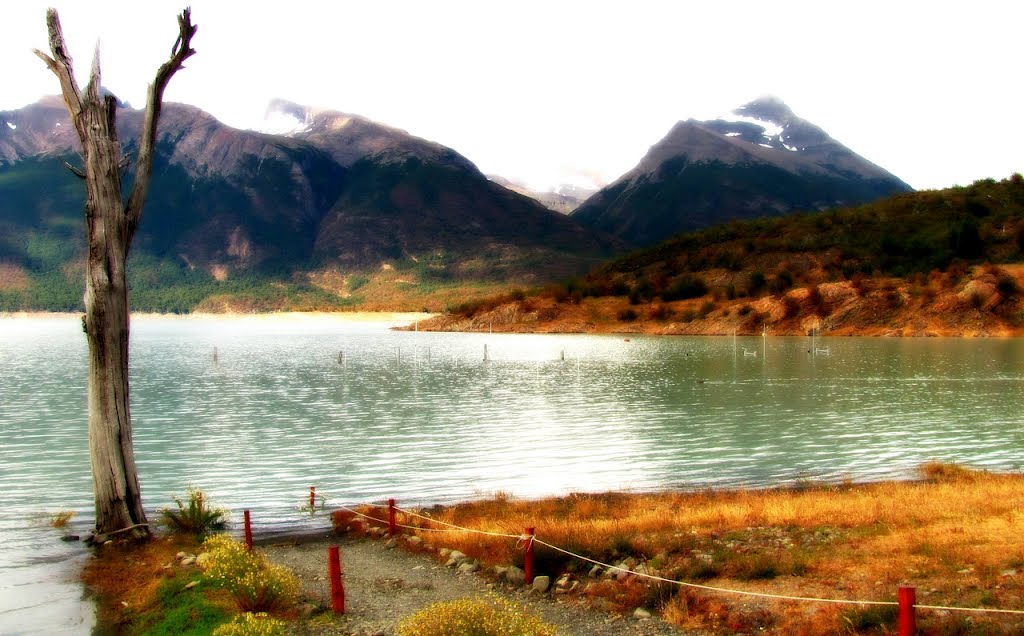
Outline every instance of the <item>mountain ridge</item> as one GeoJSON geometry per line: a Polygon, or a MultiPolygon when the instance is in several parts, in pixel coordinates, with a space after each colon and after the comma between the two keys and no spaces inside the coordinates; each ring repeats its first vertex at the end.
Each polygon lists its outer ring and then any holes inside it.
{"type": "Polygon", "coordinates": [[[634,168],[588,199],[571,216],[592,227],[610,232],[637,245],[652,245],[675,234],[731,220],[776,215],[799,210],[819,210],[868,202],[893,193],[913,190],[906,183],[837,142],[817,126],[798,117],[779,98],[761,98],[735,109],[732,119],[688,120],[677,122],[661,140],[654,144],[634,168]]]}
{"type": "MultiPolygon", "coordinates": [[[[142,217],[129,270],[137,270],[136,291],[182,286],[174,310],[187,310],[201,301],[194,289],[210,294],[237,293],[247,279],[280,280],[283,286],[314,287],[322,304],[346,306],[358,301],[356,273],[404,263],[415,272],[402,279],[429,288],[458,285],[468,280],[542,282],[579,272],[622,250],[621,242],[549,210],[533,200],[488,181],[471,162],[452,149],[367,120],[334,111],[308,111],[311,125],[288,136],[234,129],[194,106],[166,103],[158,132],[151,194],[142,217]]],[[[78,142],[61,104],[48,97],[23,109],[0,114],[0,263],[21,269],[21,276],[63,289],[61,306],[77,303],[75,261],[81,254],[80,224],[82,197],[78,181],[62,167],[61,160],[77,164],[78,142]]],[[[119,136],[126,155],[136,150],[142,113],[124,107],[118,111],[119,136]]],[[[31,296],[20,296],[22,307],[38,306],[31,296]]]]}

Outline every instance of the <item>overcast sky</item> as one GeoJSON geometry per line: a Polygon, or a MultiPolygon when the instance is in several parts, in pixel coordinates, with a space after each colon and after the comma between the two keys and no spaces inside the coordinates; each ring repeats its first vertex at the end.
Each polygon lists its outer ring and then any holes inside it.
{"type": "MultiPolygon", "coordinates": [[[[455,148],[483,170],[546,187],[591,174],[609,182],[627,170],[680,119],[712,117],[766,93],[781,97],[798,115],[819,125],[835,138],[917,188],[940,188],[1024,170],[1023,2],[1016,0],[932,1],[658,1],[466,0],[283,2],[192,0],[196,54],[172,80],[164,99],[194,104],[236,128],[258,127],[270,99],[276,97],[365,116],[455,148]]],[[[83,85],[96,39],[100,40],[104,84],[120,97],[139,107],[158,66],[168,58],[177,30],[175,17],[188,0],[18,0],[4,3],[0,21],[0,111],[20,108],[58,90],[56,79],[30,51],[47,48],[45,7],[56,6],[83,85]]]]}

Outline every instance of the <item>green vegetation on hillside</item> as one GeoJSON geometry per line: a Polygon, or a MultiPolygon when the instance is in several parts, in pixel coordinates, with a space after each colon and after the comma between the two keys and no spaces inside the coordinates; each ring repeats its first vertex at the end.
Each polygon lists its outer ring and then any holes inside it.
{"type": "Polygon", "coordinates": [[[901,194],[859,207],[736,222],[677,236],[652,248],[624,256],[564,286],[564,291],[576,297],[634,295],[639,301],[659,297],[665,300],[700,296],[700,284],[710,285],[709,271],[747,275],[727,277],[744,281],[721,291],[730,296],[781,292],[798,282],[822,282],[876,275],[905,277],[980,263],[1008,263],[1024,260],[1024,178],[1017,174],[1003,181],[984,179],[966,187],[901,194]]]}

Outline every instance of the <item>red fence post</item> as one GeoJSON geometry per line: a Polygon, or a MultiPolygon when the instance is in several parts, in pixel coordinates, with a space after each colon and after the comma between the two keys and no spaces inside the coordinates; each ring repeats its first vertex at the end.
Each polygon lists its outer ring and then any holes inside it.
{"type": "Polygon", "coordinates": [[[396,500],[392,498],[388,500],[388,512],[389,532],[389,536],[394,536],[397,534],[396,511],[396,500]]]}
{"type": "Polygon", "coordinates": [[[534,579],[534,542],[535,528],[529,527],[525,529],[526,542],[525,545],[524,570],[525,584],[532,584],[534,579]]]}
{"type": "Polygon", "coordinates": [[[335,614],[345,614],[345,595],[342,577],[340,551],[338,546],[330,546],[328,552],[329,577],[331,584],[331,589],[332,609],[335,614]]]}
{"type": "Polygon", "coordinates": [[[898,592],[898,636],[916,636],[916,620],[915,613],[916,593],[914,587],[899,587],[898,592]]]}
{"type": "Polygon", "coordinates": [[[248,551],[252,551],[253,543],[252,536],[250,509],[244,509],[244,530],[245,544],[248,551]]]}
{"type": "Polygon", "coordinates": [[[316,500],[315,491],[315,486],[310,486],[309,504],[311,511],[315,509],[315,498],[316,500]]]}

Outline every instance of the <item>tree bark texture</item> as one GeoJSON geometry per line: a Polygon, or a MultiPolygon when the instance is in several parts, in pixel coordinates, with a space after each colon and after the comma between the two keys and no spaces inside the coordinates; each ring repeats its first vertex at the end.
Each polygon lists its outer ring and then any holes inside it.
{"type": "Polygon", "coordinates": [[[35,53],[59,79],[64,100],[82,145],[83,170],[71,170],[86,182],[85,216],[88,245],[83,323],[89,349],[88,404],[89,446],[93,477],[97,535],[126,532],[135,537],[149,536],[148,524],[142,502],[133,448],[129,393],[129,317],[126,260],[148,189],[162,94],[170,78],[195,51],[189,45],[196,30],[188,8],[178,17],[179,35],[168,61],[159,68],[154,83],[149,86],[145,118],[133,186],[126,202],[122,190],[122,170],[125,165],[116,132],[116,98],[100,94],[99,48],[94,55],[89,81],[83,94],[74,78],[72,60],[66,49],[57,12],[51,8],[46,14],[52,57],[36,49],[35,53]]]}

